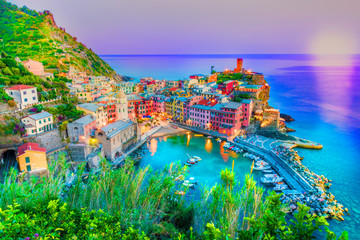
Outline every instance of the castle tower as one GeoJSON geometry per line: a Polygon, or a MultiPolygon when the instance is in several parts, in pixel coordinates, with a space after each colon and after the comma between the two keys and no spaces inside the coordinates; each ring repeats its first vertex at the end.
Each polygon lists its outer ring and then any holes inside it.
{"type": "Polygon", "coordinates": [[[125,93],[121,91],[120,91],[116,94],[115,98],[116,96],[115,102],[116,100],[116,121],[121,120],[125,121],[129,119],[128,114],[128,102],[125,93]]]}
{"type": "Polygon", "coordinates": [[[243,65],[243,59],[242,58],[238,58],[237,61],[237,66],[235,70],[234,71],[234,72],[239,73],[243,72],[242,71],[243,65]]]}

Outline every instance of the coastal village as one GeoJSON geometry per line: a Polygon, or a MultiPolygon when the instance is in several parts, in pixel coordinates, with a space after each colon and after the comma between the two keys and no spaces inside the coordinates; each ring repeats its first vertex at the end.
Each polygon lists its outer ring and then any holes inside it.
{"type": "MultiPolygon", "coordinates": [[[[343,220],[344,211],[341,206],[327,190],[331,185],[329,180],[312,172],[301,164],[301,157],[292,148],[296,146],[317,149],[323,148],[320,144],[282,134],[289,130],[285,123],[287,119],[281,118],[279,110],[272,108],[268,105],[270,86],[266,83],[263,74],[243,68],[243,59],[237,59],[236,66],[233,70],[226,69],[220,73],[211,69],[211,75],[195,74],[184,80],[161,80],[150,78],[142,78],[139,82],[131,81],[119,81],[103,76],[90,76],[71,67],[69,72],[61,72],[59,76],[68,79],[65,86],[69,89],[66,100],[75,99],[76,114],[71,119],[65,118],[61,111],[56,105],[64,96],[57,96],[53,100],[40,101],[36,86],[24,85],[2,86],[5,92],[16,104],[11,111],[2,112],[1,115],[22,116],[15,128],[20,129],[21,140],[16,144],[4,145],[1,158],[1,167],[7,171],[11,165],[17,167],[20,174],[43,174],[47,172],[48,161],[56,159],[61,153],[65,153],[69,162],[75,167],[84,162],[90,172],[100,168],[100,160],[105,157],[114,167],[120,167],[133,152],[152,137],[177,133],[194,132],[210,137],[216,137],[218,142],[223,142],[222,148],[242,154],[254,160],[251,170],[260,170],[266,174],[262,184],[275,184],[274,190],[284,192],[283,201],[289,204],[289,213],[297,209],[296,202],[303,202],[311,207],[313,214],[343,220]],[[281,141],[268,138],[269,131],[276,139],[279,133],[287,137],[281,141]],[[268,146],[256,144],[260,137],[266,138],[265,142],[270,140],[268,146]],[[46,111],[48,105],[52,106],[56,110],[51,112],[46,111]],[[256,135],[255,143],[249,140],[256,135]],[[267,133],[260,136],[256,133],[267,133]],[[275,156],[264,156],[264,153],[275,156]]],[[[46,72],[41,62],[30,59],[21,63],[31,73],[42,78],[52,79],[54,75],[46,72]]],[[[188,159],[187,166],[196,163],[196,159],[188,159]]]]}

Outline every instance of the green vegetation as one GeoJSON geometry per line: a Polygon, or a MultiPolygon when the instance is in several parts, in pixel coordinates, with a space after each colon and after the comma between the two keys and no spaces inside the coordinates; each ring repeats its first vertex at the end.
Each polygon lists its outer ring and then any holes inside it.
{"type": "MultiPolygon", "coordinates": [[[[83,44],[78,42],[76,38],[65,32],[65,30],[56,26],[53,16],[50,12],[46,11],[39,13],[25,7],[19,8],[15,5],[9,3],[4,0],[0,0],[0,49],[6,50],[7,53],[13,57],[19,57],[22,61],[30,59],[36,60],[42,62],[46,70],[54,73],[64,71],[69,71],[70,64],[81,71],[94,75],[102,75],[117,78],[115,71],[92,51],[83,44]]],[[[11,75],[12,68],[6,68],[2,71],[4,75],[11,75]]]]}
{"type": "MultiPolygon", "coordinates": [[[[222,170],[221,175],[222,183],[204,191],[199,201],[187,201],[184,196],[173,194],[178,189],[188,191],[185,187],[174,180],[177,176],[186,175],[186,168],[181,168],[180,165],[172,164],[159,171],[152,171],[149,167],[136,169],[129,160],[121,169],[113,170],[104,159],[101,163],[101,171],[96,174],[89,174],[86,178],[82,177],[86,166],[80,166],[73,181],[69,184],[69,165],[61,155],[58,161],[51,161],[48,175],[41,177],[17,176],[16,170],[11,170],[4,182],[0,184],[0,239],[7,239],[84,239],[238,239],[310,239],[328,224],[324,218],[314,217],[307,213],[309,209],[299,204],[299,212],[291,222],[286,221],[279,195],[272,192],[268,197],[264,197],[262,188],[257,186],[252,178],[247,176],[243,185],[236,181],[234,173],[229,170],[222,170]]],[[[330,230],[326,230],[328,239],[337,239],[330,230]]],[[[341,240],[348,239],[347,234],[343,233],[341,240]]]]}
{"type": "Polygon", "coordinates": [[[0,118],[0,136],[13,135],[19,134],[24,132],[24,130],[18,125],[20,125],[20,121],[17,118],[5,115],[4,117],[0,118]]]}
{"type": "Polygon", "coordinates": [[[252,98],[251,95],[247,94],[239,94],[234,97],[234,102],[240,102],[244,99],[250,99],[252,98]]]}
{"type": "Polygon", "coordinates": [[[225,82],[229,80],[241,80],[243,78],[243,74],[241,73],[222,73],[217,76],[217,84],[219,84],[225,82]]]}
{"type": "Polygon", "coordinates": [[[66,119],[70,121],[73,121],[80,118],[84,115],[84,112],[76,109],[76,105],[71,103],[74,100],[72,100],[68,102],[70,103],[63,104],[53,107],[45,107],[45,111],[46,111],[54,115],[54,117],[58,117],[58,121],[62,121],[66,119]]]}
{"type": "MultiPolygon", "coordinates": [[[[4,52],[1,53],[2,58],[0,60],[0,85],[19,85],[17,84],[35,86],[39,94],[40,94],[39,99],[40,101],[44,101],[57,98],[59,94],[63,95],[68,93],[69,89],[67,88],[66,83],[67,79],[62,77],[56,77],[53,79],[49,79],[45,80],[39,77],[34,75],[27,70],[22,64],[18,63],[15,59],[4,52]]],[[[12,99],[6,93],[3,89],[0,89],[0,101],[6,102],[12,99]]]]}

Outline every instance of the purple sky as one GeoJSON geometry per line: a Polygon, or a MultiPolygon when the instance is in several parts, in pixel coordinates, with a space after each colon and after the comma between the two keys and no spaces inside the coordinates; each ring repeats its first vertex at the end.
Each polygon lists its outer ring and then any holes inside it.
{"type": "Polygon", "coordinates": [[[19,6],[25,5],[38,11],[49,10],[53,13],[58,26],[65,27],[68,32],[99,54],[202,54],[273,53],[360,53],[360,13],[360,0],[341,1],[337,0],[168,0],[9,0],[19,6]]]}

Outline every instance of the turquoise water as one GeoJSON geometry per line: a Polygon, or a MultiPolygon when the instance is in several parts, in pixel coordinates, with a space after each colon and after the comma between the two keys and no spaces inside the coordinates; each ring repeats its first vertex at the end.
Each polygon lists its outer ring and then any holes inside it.
{"type": "MultiPolygon", "coordinates": [[[[348,207],[351,215],[345,217],[345,222],[330,221],[331,227],[336,233],[346,230],[350,233],[351,239],[360,239],[359,227],[360,221],[360,146],[360,81],[360,55],[344,56],[285,55],[187,55],[175,56],[102,56],[119,74],[138,78],[149,76],[160,79],[183,79],[194,73],[208,74],[212,65],[218,70],[235,67],[237,57],[244,57],[244,66],[254,71],[263,72],[271,87],[270,98],[270,105],[284,113],[290,114],[296,121],[287,125],[296,130],[295,136],[307,138],[323,144],[324,148],[318,151],[298,149],[301,155],[305,157],[304,164],[317,173],[322,174],[333,180],[331,191],[339,202],[348,207]]],[[[197,169],[194,173],[199,178],[210,172],[209,176],[201,180],[210,184],[219,180],[217,171],[226,166],[231,166],[231,160],[227,162],[216,157],[218,151],[215,144],[213,152],[205,167],[197,169]]],[[[153,166],[158,167],[167,161],[161,158],[155,160],[156,156],[169,156],[178,153],[174,158],[180,160],[183,155],[184,145],[180,140],[168,138],[170,142],[164,145],[159,141],[157,153],[148,162],[153,166]]],[[[247,173],[249,160],[236,159],[239,175],[247,173]]],[[[194,155],[207,154],[205,148],[194,155]]]]}
{"type": "MultiPolygon", "coordinates": [[[[234,160],[234,169],[238,181],[243,182],[245,175],[250,173],[252,162],[249,158],[242,157],[242,154],[237,154],[231,151],[224,150],[222,142],[221,144],[212,139],[208,139],[205,137],[197,137],[192,134],[184,134],[173,136],[154,138],[150,142],[146,143],[148,151],[144,154],[142,159],[139,164],[141,168],[148,165],[155,169],[160,169],[173,162],[185,163],[189,156],[199,156],[202,160],[194,166],[189,168],[189,177],[193,177],[201,184],[209,186],[212,186],[220,181],[220,171],[226,168],[231,169],[234,160]]],[[[260,172],[254,171],[253,175],[254,179],[260,183],[260,178],[264,176],[260,172]]]]}

